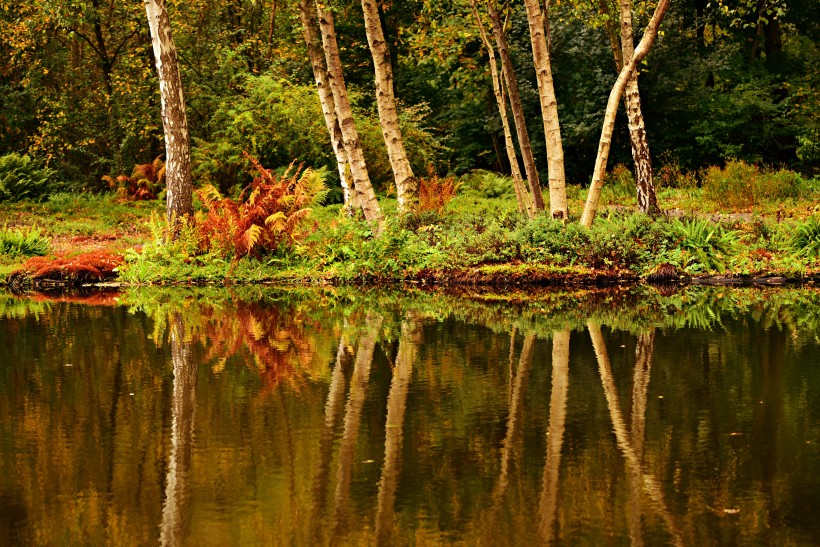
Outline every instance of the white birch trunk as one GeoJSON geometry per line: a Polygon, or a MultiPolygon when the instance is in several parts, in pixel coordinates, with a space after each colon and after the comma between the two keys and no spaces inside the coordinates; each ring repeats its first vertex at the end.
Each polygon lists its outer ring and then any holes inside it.
{"type": "Polygon", "coordinates": [[[502,25],[501,18],[498,8],[494,4],[494,0],[488,0],[488,8],[492,24],[494,36],[501,61],[503,75],[507,85],[509,97],[520,148],[533,201],[534,210],[544,210],[544,205],[538,173],[535,164],[525,120],[518,86],[502,25]]]}
{"type": "Polygon", "coordinates": [[[404,146],[398,118],[393,83],[393,71],[388,48],[384,36],[375,0],[362,0],[366,33],[374,64],[377,103],[381,127],[397,190],[398,212],[402,214],[415,212],[418,207],[418,192],[419,182],[413,172],[404,146]]]}
{"type": "Polygon", "coordinates": [[[144,0],[149,25],[160,88],[161,106],[166,152],[166,219],[172,228],[170,237],[175,237],[179,223],[184,221],[184,217],[193,215],[192,185],[190,151],[190,142],[184,98],[176,51],[172,36],[169,16],[166,9],[165,0],[144,0]]]}
{"type": "Polygon", "coordinates": [[[471,0],[471,7],[481,39],[488,53],[494,95],[497,103],[503,129],[506,153],[509,160],[514,189],[516,194],[519,212],[526,212],[531,218],[534,214],[529,196],[523,183],[523,179],[520,169],[507,113],[505,93],[498,70],[494,47],[490,41],[480,17],[475,0],[471,0]]]}
{"type": "Polygon", "coordinates": [[[564,156],[559,122],[557,102],[554,87],[549,49],[545,34],[546,16],[542,11],[538,0],[525,0],[531,39],[536,76],[544,128],[548,165],[548,183],[550,195],[550,211],[553,217],[567,219],[568,213],[564,164],[564,156]]]}
{"type": "Polygon", "coordinates": [[[367,220],[376,222],[380,225],[384,217],[369,178],[358,132],[356,128],[344,80],[343,73],[332,14],[324,8],[323,4],[317,1],[316,6],[323,47],[327,65],[327,74],[335,105],[339,123],[343,138],[357,199],[367,220]]]}
{"type": "Polygon", "coordinates": [[[632,59],[625,63],[611,91],[607,105],[592,181],[581,220],[581,224],[586,227],[591,227],[599,204],[611,142],[618,105],[623,95],[628,80],[634,71],[636,66],[648,53],[657,34],[658,28],[669,6],[669,0],[660,0],[632,59]]]}
{"type": "Polygon", "coordinates": [[[303,24],[304,36],[323,114],[336,160],[342,189],[344,197],[344,211],[351,216],[357,207],[357,203],[355,193],[351,187],[352,183],[349,179],[349,166],[344,144],[344,140],[339,123],[332,91],[329,84],[325,58],[318,35],[316,17],[309,4],[310,0],[300,0],[299,7],[301,20],[303,24]]]}
{"type": "MultiPolygon", "coordinates": [[[[627,116],[635,174],[637,199],[639,210],[644,213],[654,216],[660,214],[653,178],[653,170],[642,110],[638,82],[638,74],[635,70],[627,82],[624,99],[627,116]]],[[[621,16],[621,41],[622,63],[628,63],[634,55],[634,50],[632,18],[632,0],[621,0],[620,4],[621,16]]]]}

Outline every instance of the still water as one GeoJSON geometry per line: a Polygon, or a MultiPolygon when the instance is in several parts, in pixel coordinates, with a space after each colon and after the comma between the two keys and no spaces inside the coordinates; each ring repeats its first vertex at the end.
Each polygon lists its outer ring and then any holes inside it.
{"type": "Polygon", "coordinates": [[[604,544],[621,545],[820,545],[820,292],[812,289],[734,290],[693,287],[667,297],[649,288],[616,291],[446,294],[437,292],[327,289],[145,290],[54,300],[0,295],[0,545],[346,545],[464,544],[469,545],[604,544]]]}

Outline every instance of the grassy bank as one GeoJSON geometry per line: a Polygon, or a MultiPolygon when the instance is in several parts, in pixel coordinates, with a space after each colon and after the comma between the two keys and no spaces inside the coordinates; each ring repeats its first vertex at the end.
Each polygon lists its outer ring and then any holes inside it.
{"type": "MultiPolygon", "coordinates": [[[[345,217],[339,205],[314,207],[302,222],[270,249],[255,248],[242,253],[236,247],[213,244],[213,225],[210,245],[203,245],[203,223],[215,223],[214,217],[200,213],[199,227],[184,231],[174,244],[166,244],[161,202],[119,202],[114,196],[58,195],[41,204],[26,202],[0,205],[1,244],[0,273],[4,279],[35,254],[69,256],[91,251],[122,255],[125,261],[117,267],[118,281],[133,284],[188,282],[302,282],[357,283],[410,280],[422,283],[569,284],[635,280],[656,272],[661,265],[685,276],[783,276],[796,279],[815,276],[820,270],[820,217],[817,210],[817,181],[803,182],[803,187],[777,199],[752,196],[752,204],[737,199],[734,206],[721,206],[720,199],[710,195],[715,189],[689,186],[661,190],[661,206],[672,213],[666,218],[652,219],[631,210],[634,200],[628,182],[611,181],[604,193],[604,207],[591,230],[572,222],[565,225],[544,215],[531,219],[517,212],[515,199],[505,179],[484,175],[477,180],[464,179],[452,199],[412,216],[397,220],[392,199],[381,199],[387,220],[379,235],[366,221],[345,217]]],[[[577,216],[582,209],[585,191],[574,186],[570,192],[570,209],[577,216]]]]}

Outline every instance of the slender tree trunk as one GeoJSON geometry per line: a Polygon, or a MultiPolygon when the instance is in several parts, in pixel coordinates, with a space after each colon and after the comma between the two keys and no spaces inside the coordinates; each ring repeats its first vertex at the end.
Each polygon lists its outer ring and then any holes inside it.
{"type": "Polygon", "coordinates": [[[568,394],[569,372],[570,329],[553,332],[552,369],[549,422],[547,437],[547,451],[542,479],[542,490],[539,502],[539,537],[544,544],[551,544],[553,528],[557,513],[560,464],[566,418],[566,407],[568,394]]]}
{"type": "Polygon", "coordinates": [[[375,0],[362,0],[366,34],[374,64],[377,103],[381,127],[397,190],[398,212],[402,214],[415,212],[418,207],[418,190],[419,182],[412,170],[404,145],[399,123],[393,85],[394,81],[389,49],[385,40],[377,5],[375,0]]]}
{"type": "Polygon", "coordinates": [[[394,512],[395,496],[401,465],[401,453],[403,442],[403,429],[408,390],[418,349],[422,343],[422,325],[418,318],[409,311],[401,327],[401,338],[393,372],[387,404],[387,415],[385,437],[385,458],[379,483],[376,525],[376,545],[391,545],[394,525],[394,512]]]}
{"type": "Polygon", "coordinates": [[[171,450],[166,480],[165,498],[162,511],[162,520],[160,528],[160,545],[180,545],[185,537],[186,517],[185,502],[187,498],[188,480],[192,466],[196,388],[196,365],[193,359],[192,343],[185,340],[182,318],[177,314],[171,318],[171,337],[170,341],[174,380],[173,385],[171,442],[171,450]]]}
{"type": "MultiPolygon", "coordinates": [[[[634,70],[627,81],[624,99],[627,116],[635,174],[637,199],[639,210],[643,213],[653,216],[658,216],[661,212],[658,204],[653,177],[653,170],[651,158],[641,106],[637,70],[634,70]]],[[[632,18],[632,0],[620,0],[621,18],[621,36],[622,62],[628,63],[634,55],[634,50],[632,18]]]]}
{"type": "Polygon", "coordinates": [[[171,238],[176,236],[177,228],[186,216],[192,216],[193,212],[190,143],[184,98],[176,51],[173,41],[169,17],[165,5],[165,0],[144,0],[145,4],[159,80],[166,153],[166,217],[171,229],[171,238]]]}
{"type": "Polygon", "coordinates": [[[317,31],[316,15],[309,4],[310,0],[300,0],[299,6],[301,19],[303,24],[304,35],[322,110],[336,160],[344,199],[344,207],[347,214],[352,215],[356,208],[357,203],[349,178],[349,165],[345,149],[343,136],[337,115],[332,91],[329,84],[325,58],[317,31]]]}
{"type": "Polygon", "coordinates": [[[488,53],[493,89],[503,129],[506,153],[510,164],[511,173],[519,211],[527,213],[531,218],[534,214],[528,193],[524,185],[516,153],[506,107],[506,100],[501,78],[498,71],[494,48],[486,32],[477,7],[476,0],[471,0],[471,7],[481,39],[488,53]]]}
{"type": "Polygon", "coordinates": [[[332,14],[324,8],[324,4],[317,1],[316,6],[322,41],[326,59],[328,80],[332,92],[341,131],[357,198],[365,217],[369,221],[377,221],[380,225],[384,218],[369,177],[358,132],[356,128],[351,107],[345,85],[332,14]]]}
{"type": "Polygon", "coordinates": [[[548,183],[550,195],[550,212],[554,218],[568,218],[564,164],[564,157],[557,106],[551,67],[550,53],[545,34],[548,22],[538,0],[525,0],[530,32],[537,83],[544,127],[548,165],[548,183]]]}
{"type": "Polygon", "coordinates": [[[494,4],[494,0],[488,0],[488,9],[492,24],[494,36],[501,61],[503,75],[507,85],[510,102],[522,156],[535,210],[544,210],[544,205],[538,173],[536,168],[523,111],[519,90],[502,24],[501,17],[499,10],[494,4]]]}
{"type": "Polygon", "coordinates": [[[599,204],[601,191],[603,184],[617,109],[629,79],[638,63],[645,58],[651,47],[657,34],[658,28],[669,6],[669,0],[660,0],[639,44],[636,49],[633,58],[624,65],[611,91],[607,105],[592,181],[581,220],[581,224],[586,227],[591,227],[599,204]]]}

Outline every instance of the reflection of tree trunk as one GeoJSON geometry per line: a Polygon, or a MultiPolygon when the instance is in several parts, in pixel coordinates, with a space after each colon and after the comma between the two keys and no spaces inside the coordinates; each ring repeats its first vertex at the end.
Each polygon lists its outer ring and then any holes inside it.
{"type": "Polygon", "coordinates": [[[343,533],[348,514],[349,489],[355,448],[358,432],[361,410],[365,397],[377,337],[381,326],[382,318],[373,319],[368,318],[368,326],[367,333],[361,338],[358,348],[351,381],[345,413],[343,435],[341,441],[335,494],[332,532],[333,537],[337,537],[343,533]]]}
{"type": "Polygon", "coordinates": [[[566,404],[568,393],[569,371],[569,353],[570,331],[566,330],[553,333],[552,371],[550,403],[549,426],[547,437],[547,451],[545,465],[542,480],[542,489],[539,505],[539,538],[544,543],[551,543],[553,526],[556,518],[561,454],[566,415],[566,404]]]}
{"type": "Polygon", "coordinates": [[[326,543],[322,537],[324,512],[332,452],[334,434],[340,411],[345,385],[344,371],[345,365],[349,361],[345,347],[345,336],[341,335],[335,363],[331,376],[331,380],[325,410],[325,418],[324,427],[320,441],[318,470],[314,480],[313,491],[314,502],[312,524],[312,542],[317,545],[326,543]]]}
{"type": "Polygon", "coordinates": [[[400,456],[403,440],[403,427],[407,393],[418,348],[422,342],[422,329],[421,322],[409,313],[401,328],[401,338],[392,378],[387,404],[387,414],[385,440],[385,457],[378,492],[378,511],[376,519],[376,545],[391,545],[393,528],[395,495],[401,464],[400,456]]]}
{"type": "Polygon", "coordinates": [[[666,506],[661,486],[654,476],[644,473],[641,460],[635,450],[626,427],[620,407],[615,384],[608,355],[602,333],[599,325],[589,322],[587,326],[591,337],[599,367],[599,371],[618,447],[624,456],[630,479],[641,484],[643,490],[655,504],[656,509],[665,522],[676,545],[683,545],[680,533],[671,513],[666,506]]]}
{"type": "MultiPolygon", "coordinates": [[[[631,437],[634,449],[639,462],[643,465],[645,433],[645,417],[647,398],[655,336],[654,329],[648,333],[639,335],[636,350],[636,362],[633,380],[632,407],[631,416],[631,437]]],[[[627,515],[629,526],[629,531],[632,545],[638,547],[643,546],[642,527],[642,512],[640,500],[642,486],[639,478],[634,474],[629,474],[629,490],[627,515]]]]}
{"type": "Polygon", "coordinates": [[[525,338],[519,359],[519,363],[509,401],[510,405],[506,430],[506,435],[503,442],[501,452],[501,470],[498,482],[493,493],[494,510],[492,515],[496,514],[508,487],[510,465],[514,456],[521,451],[518,446],[521,439],[520,433],[523,410],[523,400],[526,395],[527,382],[531,365],[533,348],[535,340],[535,334],[527,334],[525,338]]]}
{"type": "Polygon", "coordinates": [[[776,328],[770,328],[764,338],[768,343],[768,348],[763,345],[760,352],[762,369],[763,385],[754,418],[754,427],[751,444],[756,447],[762,480],[761,488],[767,503],[768,524],[774,524],[770,521],[776,518],[775,512],[777,505],[775,501],[774,484],[777,474],[779,457],[778,450],[778,435],[783,419],[783,378],[785,359],[786,333],[776,328]]]}
{"type": "Polygon", "coordinates": [[[171,318],[171,333],[170,342],[174,376],[172,407],[171,452],[166,481],[165,501],[163,506],[160,541],[162,545],[177,545],[183,542],[186,521],[185,508],[188,475],[191,469],[194,431],[196,368],[192,355],[193,344],[185,339],[181,315],[177,314],[171,318]]]}

